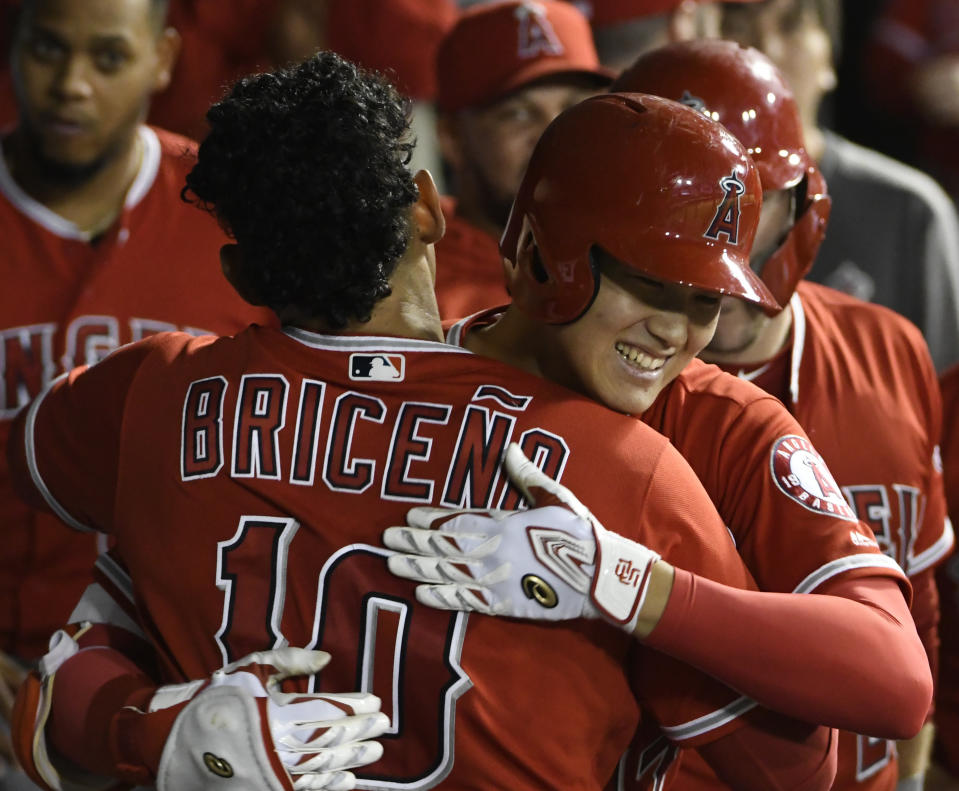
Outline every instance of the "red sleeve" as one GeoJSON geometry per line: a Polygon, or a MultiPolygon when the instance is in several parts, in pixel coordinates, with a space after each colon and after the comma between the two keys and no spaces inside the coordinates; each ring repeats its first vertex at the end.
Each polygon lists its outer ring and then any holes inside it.
{"type": "Polygon", "coordinates": [[[112,648],[103,646],[85,648],[65,662],[56,672],[53,685],[51,711],[46,733],[48,742],[58,754],[77,766],[99,775],[114,777],[129,783],[148,784],[155,779],[166,738],[182,705],[148,714],[144,713],[158,685],[124,654],[112,648]]]}
{"type": "Polygon", "coordinates": [[[801,595],[743,591],[730,588],[677,569],[673,592],[660,623],[645,642],[712,675],[769,708],[806,721],[892,739],[908,739],[916,734],[925,720],[932,694],[932,680],[926,655],[899,587],[892,579],[882,577],[844,578],[822,587],[819,594],[801,595]],[[869,663],[836,661],[842,656],[870,656],[869,663]],[[900,669],[895,676],[886,671],[891,666],[900,669]]]}
{"type": "Polygon", "coordinates": [[[831,788],[836,774],[837,762],[837,735],[835,731],[824,727],[817,727],[785,718],[770,711],[760,711],[752,715],[745,726],[714,742],[700,747],[699,752],[714,771],[729,787],[745,791],[752,789],[768,791],[810,791],[831,788]]]}
{"type": "MultiPolygon", "coordinates": [[[[92,368],[78,367],[59,379],[27,409],[23,410],[12,427],[8,445],[8,457],[11,479],[18,494],[29,503],[52,512],[69,525],[80,530],[96,529],[111,532],[126,393],[143,359],[166,340],[160,335],[121,348],[92,368]]],[[[187,339],[187,335],[171,335],[167,337],[187,339]]]]}

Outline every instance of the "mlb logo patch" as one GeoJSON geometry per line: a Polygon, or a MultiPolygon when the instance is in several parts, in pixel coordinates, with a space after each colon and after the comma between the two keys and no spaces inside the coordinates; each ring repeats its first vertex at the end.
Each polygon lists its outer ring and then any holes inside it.
{"type": "Polygon", "coordinates": [[[405,359],[403,355],[382,353],[374,354],[365,354],[355,353],[350,356],[350,364],[349,379],[357,381],[403,381],[405,374],[405,359]]]}

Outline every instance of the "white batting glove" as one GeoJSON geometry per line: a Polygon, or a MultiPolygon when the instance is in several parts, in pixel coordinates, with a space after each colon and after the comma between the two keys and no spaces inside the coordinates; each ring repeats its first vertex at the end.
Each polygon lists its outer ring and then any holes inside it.
{"type": "Polygon", "coordinates": [[[418,601],[432,607],[548,621],[601,617],[632,633],[640,617],[652,566],[660,556],[643,545],[608,531],[570,491],[547,476],[528,460],[515,443],[506,450],[503,467],[512,482],[536,507],[522,511],[503,511],[420,507],[407,512],[407,526],[387,528],[382,539],[387,547],[401,553],[388,558],[389,569],[397,576],[421,582],[416,591],[418,601]]]}
{"type": "Polygon", "coordinates": [[[280,681],[294,676],[307,676],[320,671],[331,659],[326,652],[287,647],[249,655],[215,672],[210,679],[160,688],[151,701],[150,712],[190,701],[177,717],[165,745],[156,782],[158,791],[199,791],[216,787],[233,791],[347,791],[355,787],[355,776],[347,770],[375,762],[382,756],[382,745],[373,740],[389,727],[388,717],[379,711],[380,699],[369,693],[300,694],[280,692],[280,681]]]}

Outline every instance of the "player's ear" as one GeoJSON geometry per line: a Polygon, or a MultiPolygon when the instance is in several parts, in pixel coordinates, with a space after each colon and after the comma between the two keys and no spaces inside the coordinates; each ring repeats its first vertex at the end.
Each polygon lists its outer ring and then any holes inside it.
{"type": "Polygon", "coordinates": [[[421,169],[414,176],[414,181],[418,189],[419,196],[413,207],[413,216],[420,239],[427,244],[433,244],[439,241],[445,233],[445,218],[441,209],[439,193],[431,175],[428,170],[421,169]]]}
{"type": "Polygon", "coordinates": [[[169,86],[175,64],[181,48],[181,38],[177,30],[171,27],[166,27],[161,33],[157,41],[156,52],[158,61],[156,74],[154,82],[154,92],[160,92],[169,86]]]}
{"type": "Polygon", "coordinates": [[[221,247],[220,252],[221,269],[225,277],[244,300],[253,306],[264,306],[264,302],[246,278],[242,264],[243,258],[239,245],[235,244],[226,244],[221,247]]]}

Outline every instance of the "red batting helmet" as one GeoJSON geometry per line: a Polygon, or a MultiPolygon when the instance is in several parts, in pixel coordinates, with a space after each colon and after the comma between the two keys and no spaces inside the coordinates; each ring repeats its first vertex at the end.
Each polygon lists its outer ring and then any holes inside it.
{"type": "Polygon", "coordinates": [[[681,101],[721,123],[741,141],[756,164],[765,191],[799,187],[796,222],[775,252],[762,264],[760,275],[778,303],[785,307],[800,280],[810,269],[824,235],[831,207],[824,180],[805,149],[801,119],[792,93],[771,61],[758,50],[719,40],[698,40],[672,44],[642,55],[616,79],[610,90],[628,92],[641,91],[681,101]]]}
{"type": "Polygon", "coordinates": [[[738,141],[722,127],[683,105],[657,97],[635,94],[609,94],[591,97],[560,114],[547,128],[534,149],[499,246],[504,257],[513,264],[506,277],[513,300],[523,311],[547,323],[567,323],[578,319],[591,305],[600,283],[592,248],[597,246],[635,270],[650,276],[748,300],[768,310],[780,309],[760,279],[749,267],[749,255],[761,210],[761,186],[755,167],[738,141]],[[516,255],[525,228],[532,233],[538,256],[516,255]]]}

